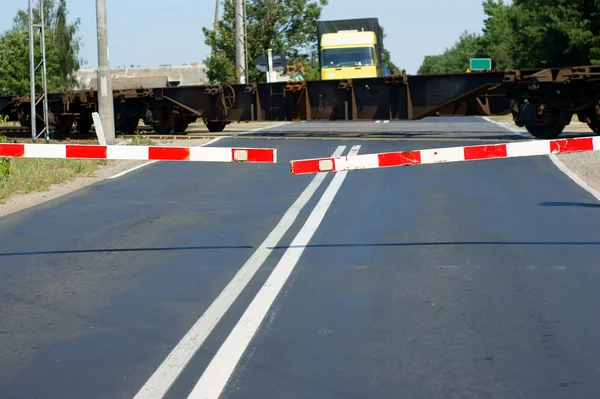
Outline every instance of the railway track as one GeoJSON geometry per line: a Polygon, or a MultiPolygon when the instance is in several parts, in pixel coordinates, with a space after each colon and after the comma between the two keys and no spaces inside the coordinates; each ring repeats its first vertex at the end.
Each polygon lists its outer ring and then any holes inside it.
{"type": "MultiPolygon", "coordinates": [[[[31,138],[31,131],[28,127],[18,126],[0,126],[0,136],[4,136],[8,138],[31,138]]],[[[53,140],[91,140],[96,138],[96,134],[92,128],[91,133],[85,134],[78,133],[74,128],[68,136],[59,138],[53,136],[53,140]]],[[[152,127],[145,126],[141,126],[136,130],[144,135],[144,137],[156,137],[150,133],[153,132],[152,127]]],[[[122,135],[116,135],[119,137],[125,137],[122,135]]],[[[126,137],[134,137],[133,135],[129,135],[126,137]]],[[[44,136],[39,138],[43,140],[44,136]]]]}
{"type": "MultiPolygon", "coordinates": [[[[144,126],[140,126],[137,130],[138,134],[117,134],[116,137],[120,139],[132,139],[136,138],[160,140],[189,140],[203,138],[213,138],[220,135],[214,134],[208,132],[199,134],[197,131],[189,134],[159,134],[153,131],[152,127],[144,126]]],[[[10,139],[14,139],[20,141],[25,140],[29,141],[31,138],[31,132],[29,128],[20,126],[0,126],[0,136],[4,136],[10,139]]],[[[96,140],[97,138],[95,133],[92,128],[92,133],[86,134],[81,134],[74,130],[67,137],[52,137],[52,142],[71,141],[83,141],[96,140]]],[[[38,140],[43,141],[45,137],[41,136],[38,140]]]]}

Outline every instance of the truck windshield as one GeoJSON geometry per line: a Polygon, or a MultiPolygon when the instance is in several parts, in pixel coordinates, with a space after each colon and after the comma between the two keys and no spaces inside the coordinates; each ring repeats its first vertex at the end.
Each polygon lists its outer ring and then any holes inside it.
{"type": "Polygon", "coordinates": [[[323,68],[349,67],[354,66],[370,66],[374,65],[374,51],[372,47],[358,47],[354,48],[347,48],[325,49],[322,52],[323,64],[323,68]]]}

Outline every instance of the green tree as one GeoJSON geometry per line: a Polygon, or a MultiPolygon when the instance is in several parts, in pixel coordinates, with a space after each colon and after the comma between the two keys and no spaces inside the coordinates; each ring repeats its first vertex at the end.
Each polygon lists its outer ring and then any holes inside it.
{"type": "MultiPolygon", "coordinates": [[[[514,0],[512,5],[505,4],[503,0],[484,0],[482,4],[486,17],[482,35],[477,38],[480,48],[476,53],[480,56],[490,57],[495,67],[501,70],[600,64],[600,0],[514,0]]],[[[458,45],[440,55],[426,57],[418,73],[453,73],[452,60],[459,50],[458,45]]]]}
{"type": "MultiPolygon", "coordinates": [[[[290,63],[302,61],[310,62],[310,56],[316,52],[317,37],[316,22],[321,16],[322,7],[328,4],[328,0],[247,0],[247,30],[248,76],[250,82],[260,82],[265,80],[265,74],[257,71],[254,65],[257,58],[266,54],[267,49],[271,48],[273,53],[284,54],[290,63]]],[[[207,68],[207,76],[211,83],[231,84],[237,82],[235,63],[236,56],[235,41],[235,0],[223,0],[223,17],[219,22],[217,30],[203,28],[206,44],[212,48],[211,53],[204,62],[207,68]]]]}
{"type": "Polygon", "coordinates": [[[484,13],[488,16],[484,21],[483,35],[481,37],[480,41],[482,48],[482,52],[487,57],[492,59],[494,67],[503,70],[515,69],[514,50],[514,46],[515,36],[512,22],[516,16],[514,7],[506,4],[501,0],[497,1],[493,0],[487,0],[483,2],[484,13]]]}
{"type": "MultiPolygon", "coordinates": [[[[48,91],[58,91],[73,86],[75,82],[75,73],[80,67],[82,62],[78,57],[80,46],[80,40],[76,35],[79,28],[79,19],[69,25],[67,20],[68,12],[65,0],[46,0],[44,4],[44,18],[48,91]]],[[[0,94],[7,95],[28,93],[29,89],[29,47],[28,24],[28,13],[21,9],[14,19],[13,28],[0,35],[0,94]]],[[[39,49],[40,37],[36,35],[35,43],[36,61],[42,57],[39,49]]],[[[33,18],[36,23],[41,22],[37,10],[33,18]]],[[[37,77],[41,77],[40,70],[37,77]]]]}
{"type": "Polygon", "coordinates": [[[542,67],[554,67],[576,65],[587,65],[591,63],[600,63],[600,0],[514,0],[514,12],[510,15],[514,41],[511,45],[516,68],[542,67]]]}
{"type": "Polygon", "coordinates": [[[453,47],[448,49],[441,55],[426,56],[423,63],[419,69],[417,74],[448,74],[465,72],[469,65],[470,58],[474,58],[482,56],[483,50],[482,44],[479,36],[473,33],[463,32],[458,40],[453,47]]]}

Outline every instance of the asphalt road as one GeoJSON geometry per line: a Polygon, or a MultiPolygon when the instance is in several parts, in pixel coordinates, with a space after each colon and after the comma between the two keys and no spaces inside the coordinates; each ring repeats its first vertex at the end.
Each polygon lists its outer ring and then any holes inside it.
{"type": "Polygon", "coordinates": [[[275,146],[278,150],[278,165],[159,163],[79,191],[68,196],[0,219],[0,398],[92,398],[400,398],[592,398],[600,392],[600,320],[595,316],[599,305],[600,203],[558,170],[546,156],[300,176],[289,176],[288,160],[354,152],[364,153],[464,145],[502,139],[523,140],[490,123],[470,117],[415,122],[304,124],[285,125],[271,132],[273,138],[233,138],[220,140],[215,146],[275,146]],[[338,133],[336,139],[280,139],[277,131],[338,133]],[[358,140],[343,136],[371,129],[386,134],[411,134],[411,138],[358,140]]]}

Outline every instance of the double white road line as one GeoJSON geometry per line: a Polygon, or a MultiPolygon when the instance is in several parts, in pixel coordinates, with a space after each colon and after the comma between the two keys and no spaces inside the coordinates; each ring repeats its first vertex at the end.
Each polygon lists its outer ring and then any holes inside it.
{"type": "MultiPolygon", "coordinates": [[[[334,177],[305,223],[265,283],[259,291],[206,369],[195,386],[188,399],[218,398],[224,389],[235,368],[254,335],[267,315],[268,311],[298,262],[305,248],[318,228],[346,177],[347,172],[339,172],[334,177]]],[[[326,178],[327,174],[317,174],[276,226],[201,317],[197,321],[138,392],[134,399],[156,399],[163,398],[189,362],[224,315],[266,260],[295,221],[301,211],[309,201],[326,178]]],[[[346,146],[339,146],[331,157],[340,157],[345,150],[346,146]]],[[[351,148],[348,155],[357,155],[360,148],[360,144],[351,148]]]]}

